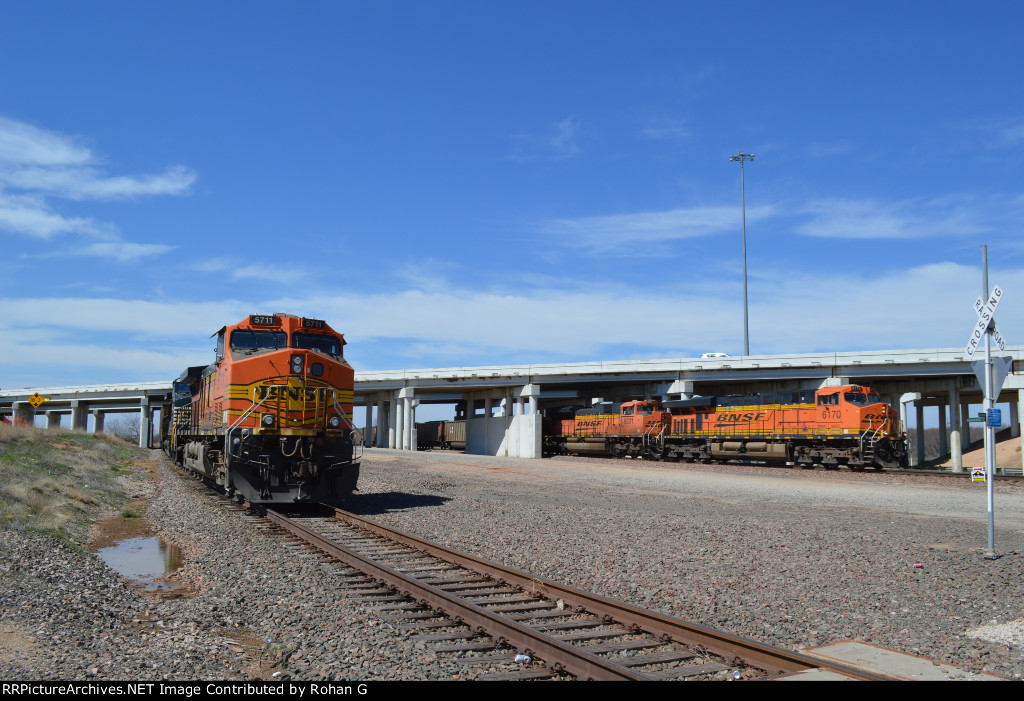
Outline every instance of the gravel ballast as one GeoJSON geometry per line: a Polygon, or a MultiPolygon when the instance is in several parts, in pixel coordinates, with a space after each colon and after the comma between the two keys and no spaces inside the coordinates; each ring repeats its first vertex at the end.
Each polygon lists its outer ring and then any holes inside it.
{"type": "MultiPolygon", "coordinates": [[[[984,488],[969,482],[916,477],[732,466],[679,466],[623,460],[516,460],[437,452],[423,454],[371,449],[364,458],[359,493],[350,501],[352,511],[418,536],[549,579],[780,646],[799,649],[852,638],[980,671],[1020,678],[1023,673],[1019,619],[1023,619],[1024,488],[1013,483],[996,484],[998,560],[984,560],[986,533],[984,488]],[[981,626],[994,626],[983,640],[967,633],[981,626]]],[[[492,670],[457,666],[336,592],[334,567],[284,547],[249,516],[223,507],[153,450],[160,480],[131,488],[148,502],[145,519],[153,530],[183,550],[184,565],[167,579],[182,586],[171,598],[142,593],[92,555],[48,537],[21,531],[0,531],[0,670],[4,679],[442,679],[469,679],[492,670]]]]}

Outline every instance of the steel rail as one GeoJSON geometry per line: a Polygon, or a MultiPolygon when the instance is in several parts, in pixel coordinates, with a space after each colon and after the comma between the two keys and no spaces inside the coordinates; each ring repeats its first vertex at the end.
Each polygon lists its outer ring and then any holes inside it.
{"type": "Polygon", "coordinates": [[[438,588],[412,578],[386,566],[344,548],[296,522],[269,509],[266,514],[270,521],[343,562],[369,575],[398,588],[405,594],[469,626],[478,628],[495,639],[531,653],[537,657],[552,663],[554,672],[562,670],[579,677],[596,680],[645,680],[649,678],[630,669],[616,664],[602,657],[588,653],[517,622],[504,618],[499,614],[461,599],[438,588]]]}
{"type": "MultiPolygon", "coordinates": [[[[819,668],[861,680],[890,680],[888,677],[771,646],[695,623],[650,611],[611,599],[587,593],[434,544],[350,513],[335,509],[333,518],[421,551],[445,561],[517,586],[528,592],[554,600],[561,599],[566,605],[585,609],[589,613],[607,617],[624,626],[647,633],[663,640],[690,646],[699,646],[732,663],[748,665],[763,670],[771,677],[819,668]]],[[[645,679],[649,678],[602,658],[562,644],[557,640],[477,606],[458,599],[441,590],[411,578],[342,548],[317,534],[275,514],[274,522],[297,534],[297,528],[312,536],[316,544],[348,564],[365,571],[363,564],[397,587],[423,592],[422,601],[485,631],[541,658],[563,666],[566,671],[585,678],[602,679],[645,679]],[[494,633],[487,625],[498,625],[502,629],[494,633]],[[607,667],[613,667],[612,676],[603,676],[607,667]],[[579,661],[568,658],[567,654],[580,656],[579,661]]]]}

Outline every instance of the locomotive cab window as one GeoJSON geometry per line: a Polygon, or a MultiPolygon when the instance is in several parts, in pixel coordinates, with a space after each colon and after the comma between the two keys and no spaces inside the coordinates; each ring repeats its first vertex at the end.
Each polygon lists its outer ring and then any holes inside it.
{"type": "Polygon", "coordinates": [[[623,416],[624,415],[633,415],[634,413],[634,407],[630,406],[631,407],[624,407],[622,411],[623,416]]]}
{"type": "Polygon", "coordinates": [[[839,394],[831,394],[829,395],[818,396],[818,405],[839,405],[839,394]]]}
{"type": "Polygon", "coordinates": [[[252,330],[237,329],[231,332],[230,341],[230,348],[233,353],[239,353],[243,355],[253,354],[262,351],[283,349],[287,347],[287,335],[284,331],[252,330]]]}
{"type": "Polygon", "coordinates": [[[292,337],[292,347],[294,348],[311,350],[325,354],[335,356],[342,356],[342,345],[341,341],[337,336],[321,334],[315,334],[295,332],[292,337]]]}

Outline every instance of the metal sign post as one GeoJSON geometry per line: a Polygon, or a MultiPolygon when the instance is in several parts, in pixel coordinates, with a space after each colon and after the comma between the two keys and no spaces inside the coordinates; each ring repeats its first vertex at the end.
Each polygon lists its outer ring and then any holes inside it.
{"type": "Polygon", "coordinates": [[[992,425],[995,400],[993,382],[993,372],[991,350],[991,344],[995,309],[1002,297],[1002,290],[997,286],[989,292],[987,245],[982,247],[983,297],[988,300],[980,309],[975,305],[979,320],[968,342],[968,355],[973,356],[973,349],[977,344],[977,334],[980,328],[984,337],[985,359],[985,367],[983,388],[986,419],[984,433],[984,443],[987,490],[988,530],[988,547],[985,559],[996,559],[1000,556],[995,553],[994,519],[994,493],[993,488],[995,469],[995,429],[992,425]]]}

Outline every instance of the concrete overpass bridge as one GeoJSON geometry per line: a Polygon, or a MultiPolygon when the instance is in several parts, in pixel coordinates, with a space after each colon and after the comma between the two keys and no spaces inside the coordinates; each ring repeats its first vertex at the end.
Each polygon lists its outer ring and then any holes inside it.
{"type": "MultiPolygon", "coordinates": [[[[718,394],[741,394],[825,387],[850,383],[868,385],[893,406],[898,406],[905,426],[912,410],[918,427],[926,425],[926,409],[940,430],[940,451],[959,465],[961,452],[971,442],[966,427],[969,405],[982,403],[982,392],[970,360],[961,348],[704,358],[662,359],[356,372],[354,405],[365,407],[365,425],[378,427],[373,445],[408,450],[416,449],[416,407],[431,404],[456,404],[467,421],[467,452],[525,457],[541,457],[541,413],[546,409],[572,404],[591,404],[593,400],[622,401],[634,398],[672,398],[718,394]]],[[[140,444],[149,445],[153,435],[153,412],[169,398],[170,381],[70,387],[32,388],[0,391],[0,414],[25,418],[44,412],[49,426],[61,425],[61,415],[70,415],[70,428],[85,430],[91,413],[94,430],[102,430],[105,413],[138,411],[141,421],[140,444]],[[51,400],[37,408],[28,402],[35,393],[51,400]]],[[[998,354],[1010,368],[998,400],[1009,405],[1009,423],[1014,436],[1020,436],[1021,406],[1024,400],[1024,346],[1009,346],[998,354]]],[[[924,443],[920,440],[910,456],[915,465],[924,462],[924,443]]],[[[367,446],[374,433],[366,431],[367,446]]]]}

